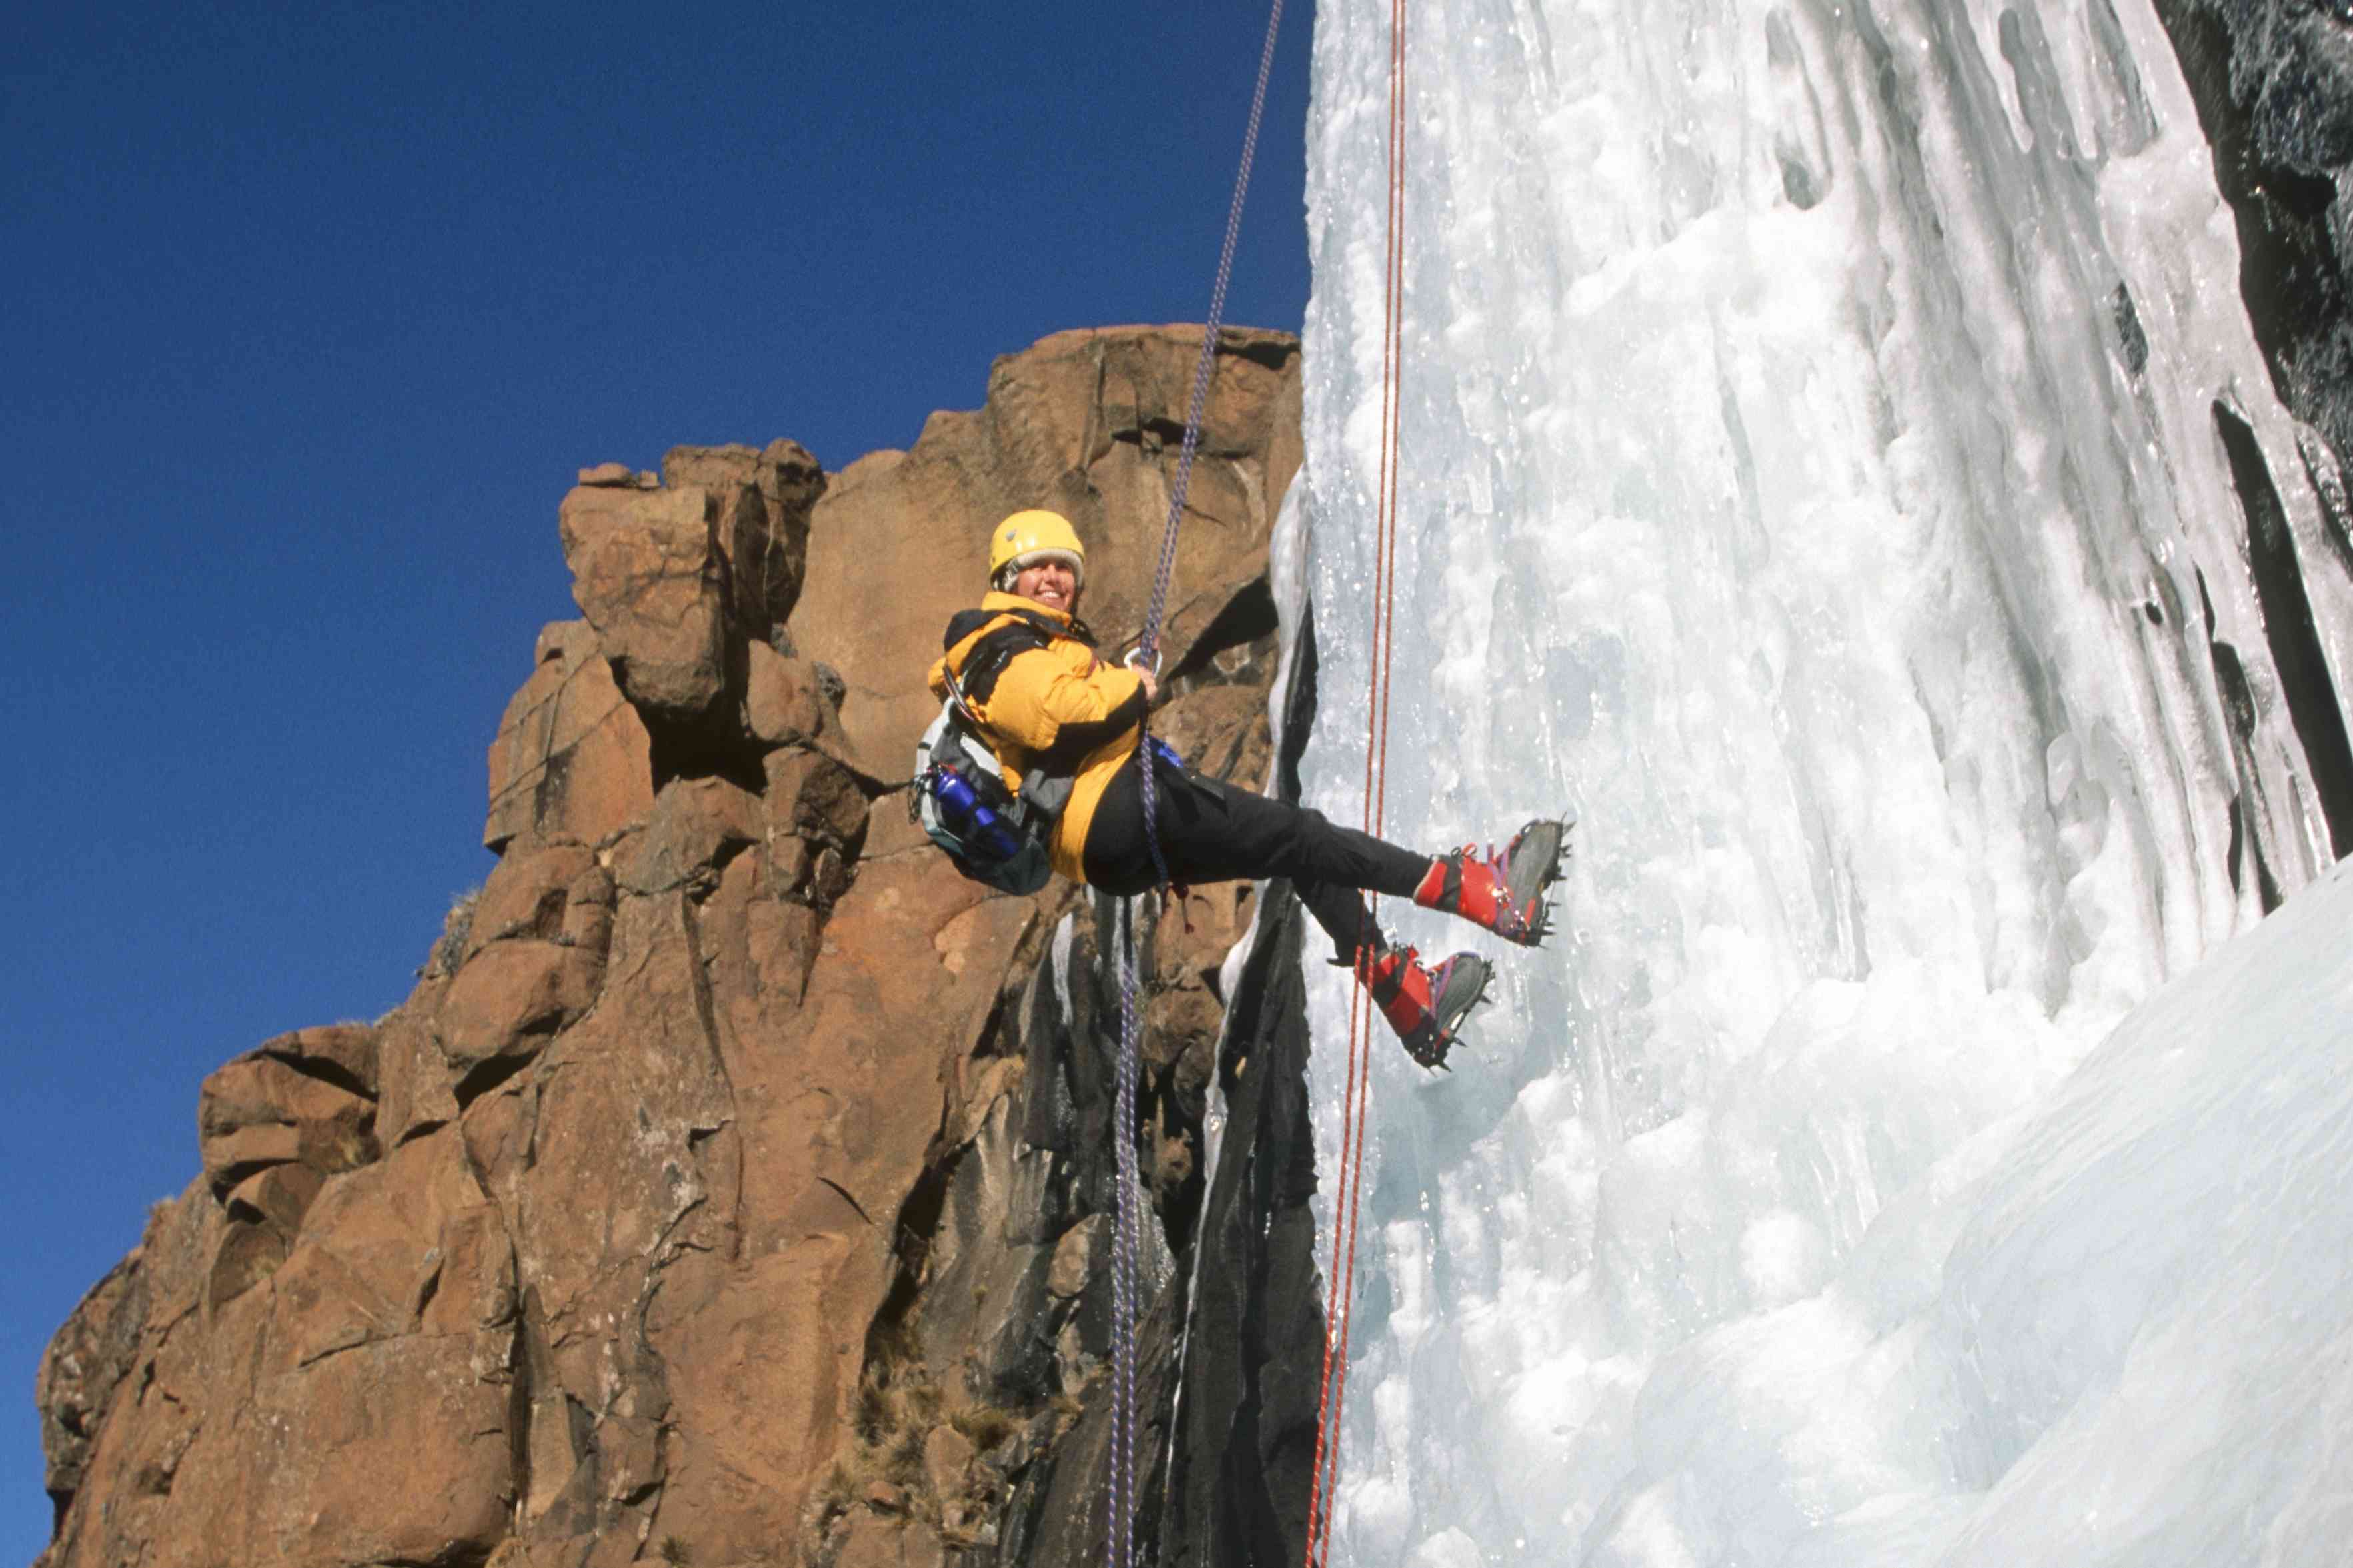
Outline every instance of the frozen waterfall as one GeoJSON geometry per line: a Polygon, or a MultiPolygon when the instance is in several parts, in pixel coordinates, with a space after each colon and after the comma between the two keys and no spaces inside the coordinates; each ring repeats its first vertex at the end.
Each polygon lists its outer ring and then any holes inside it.
{"type": "MultiPolygon", "coordinates": [[[[2319,538],[2313,448],[2278,405],[2236,297],[2236,239],[2168,40],[2145,0],[1414,0],[1410,10],[1400,573],[1387,830],[1426,847],[1500,838],[1535,813],[1577,816],[1561,934],[1541,952],[1500,950],[1422,910],[1385,909],[1404,941],[1493,952],[1502,995],[1434,1081],[1381,1043],[1333,1561],[1360,1565],[2332,1563],[2353,1534],[2353,903],[2281,692],[2245,545],[2252,471],[2300,548],[2319,538]]],[[[1311,128],[1306,503],[1293,515],[1318,616],[1321,717],[1303,770],[1309,800],[1344,822],[1359,816],[1381,365],[1388,6],[1328,0],[1318,10],[1311,128]]],[[[1329,1171],[1338,1141],[1346,977],[1316,972],[1318,1139],[1329,1171]]],[[[2353,671],[2353,588],[2316,572],[2315,620],[2339,692],[2353,671]]]]}

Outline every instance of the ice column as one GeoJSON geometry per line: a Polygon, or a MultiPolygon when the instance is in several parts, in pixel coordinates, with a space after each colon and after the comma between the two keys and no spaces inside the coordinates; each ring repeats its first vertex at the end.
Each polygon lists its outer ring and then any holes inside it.
{"type": "MultiPolygon", "coordinates": [[[[2303,470],[2235,298],[2235,240],[2164,34],[2141,0],[1996,4],[1414,0],[1410,10],[1401,534],[1387,831],[1426,847],[1500,838],[1536,813],[1578,817],[1560,938],[1527,954],[1409,908],[1385,910],[1404,941],[1490,952],[1504,978],[1448,1077],[1432,1081],[1382,1043],[1335,1560],[1365,1563],[1774,1562],[1858,1510],[1942,1541],[1988,1485],[1937,1432],[1968,1397],[1905,1361],[1975,1192],[2026,1115],[2127,1010],[2325,865],[2327,846],[2264,647],[2215,405],[2244,423],[2279,476],[2303,470]]],[[[1380,385],[1388,6],[1333,0],[1318,9],[1310,139],[1306,553],[1323,663],[1308,795],[1341,821],[1359,815],[1380,385]]],[[[1335,1151],[1346,980],[1333,973],[1318,994],[1320,1135],[1335,1151]]]]}

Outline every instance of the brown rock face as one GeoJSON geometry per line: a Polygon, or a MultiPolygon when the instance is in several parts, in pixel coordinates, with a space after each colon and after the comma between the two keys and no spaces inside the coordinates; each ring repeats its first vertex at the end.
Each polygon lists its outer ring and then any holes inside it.
{"type": "Polygon", "coordinates": [[[583,486],[567,498],[562,510],[562,538],[575,580],[575,597],[596,632],[624,693],[642,715],[691,723],[701,719],[723,691],[726,628],[717,536],[722,515],[720,498],[700,489],[641,492],[583,486]]]}
{"type": "Polygon", "coordinates": [[[577,602],[592,625],[621,689],[649,723],[695,727],[712,718],[725,698],[743,693],[739,652],[747,641],[765,639],[784,621],[799,592],[810,509],[825,483],[815,459],[794,443],[779,441],[759,454],[742,447],[675,450],[665,463],[665,486],[650,490],[583,482],[562,504],[561,534],[577,602]]]}
{"type": "Polygon", "coordinates": [[[729,625],[748,640],[757,643],[785,623],[801,595],[811,511],[827,487],[827,478],[815,458],[797,443],[779,439],[758,452],[746,446],[673,448],[664,458],[662,482],[671,489],[698,488],[719,499],[714,544],[724,571],[722,607],[729,625]]]}
{"type": "MultiPolygon", "coordinates": [[[[491,748],[487,844],[503,857],[479,894],[454,912],[407,1002],[376,1024],[298,1031],[224,1065],[197,1093],[202,1173],[58,1331],[37,1387],[58,1529],[42,1568],[248,1564],[562,1568],[652,1561],[704,1564],[1055,1562],[1099,1509],[1113,1187],[1111,904],[1061,885],[1017,900],[962,880],[906,820],[907,755],[935,707],[921,685],[948,616],[979,597],[987,525],[1018,506],[1060,507],[1090,545],[1086,615],[1109,637],[1137,630],[1173,474],[1198,332],[1175,328],[1063,333],[996,364],[985,408],[934,416],[913,451],[872,456],[831,477],[793,444],[673,450],[659,480],[616,464],[585,468],[560,516],[583,621],[551,626],[491,748]]],[[[1299,459],[1296,342],[1240,331],[1225,340],[1172,601],[1165,732],[1210,771],[1255,782],[1268,765],[1263,717],[1274,626],[1263,577],[1267,533],[1299,459]]],[[[1160,1219],[1145,1240],[1152,1279],[1174,1281],[1203,1195],[1200,1122],[1222,1012],[1213,975],[1254,907],[1249,889],[1202,889],[1150,953],[1143,1157],[1160,1219]]]]}
{"type": "Polygon", "coordinates": [[[622,695],[591,626],[583,621],[551,625],[540,636],[534,673],[509,705],[490,751],[490,811],[484,832],[485,847],[501,853],[520,837],[532,843],[594,843],[646,814],[653,794],[651,739],[642,717],[622,695]]]}
{"type": "MultiPolygon", "coordinates": [[[[797,651],[835,668],[848,683],[840,717],[852,753],[881,776],[904,776],[913,742],[938,708],[926,690],[903,677],[910,658],[936,658],[948,616],[972,604],[987,573],[987,526],[1014,510],[1044,505],[1068,515],[1088,552],[1082,616],[1110,643],[1140,633],[1174,480],[1200,335],[1196,328],[1063,331],[994,365],[983,410],[934,415],[913,451],[871,454],[836,475],[816,508],[809,536],[807,594],[791,624],[797,651]]],[[[1176,669],[1215,616],[1235,605],[1238,586],[1262,579],[1271,520],[1301,462],[1296,340],[1279,334],[1229,329],[1222,338],[1188,499],[1164,637],[1167,669],[1176,669]]],[[[1240,644],[1273,629],[1271,605],[1240,644]]]]}
{"type": "Polygon", "coordinates": [[[748,645],[744,711],[745,727],[755,740],[771,746],[818,745],[833,731],[828,719],[831,704],[825,695],[821,676],[814,664],[782,655],[764,642],[748,645]]]}

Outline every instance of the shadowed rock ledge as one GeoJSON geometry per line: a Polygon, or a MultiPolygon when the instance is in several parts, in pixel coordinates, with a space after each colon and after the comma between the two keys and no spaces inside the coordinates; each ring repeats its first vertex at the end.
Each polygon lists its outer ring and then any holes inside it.
{"type": "MultiPolygon", "coordinates": [[[[2242,546],[2252,569],[2283,705],[2306,757],[2335,856],[2353,855],[2353,752],[2342,693],[2353,689],[2353,653],[2341,630],[2353,602],[2353,507],[2348,507],[2345,464],[2353,448],[2353,258],[2341,192],[2353,170],[2353,6],[2345,0],[2157,0],[2155,9],[2169,37],[2210,149],[2216,183],[2234,218],[2240,255],[2238,290],[2278,397],[2297,422],[2296,453],[2303,473],[2274,474],[2238,411],[2218,400],[2211,414],[2239,493],[2242,546]],[[2310,488],[2317,515],[2284,506],[2281,496],[2310,488]]],[[[2235,648],[2216,643],[2216,675],[2232,702],[2234,730],[2248,701],[2235,648]]],[[[2277,890],[2265,888],[2264,907],[2277,903],[2277,890]]]]}
{"type": "MultiPolygon", "coordinates": [[[[828,473],[795,444],[673,450],[659,476],[595,467],[562,503],[561,535],[584,619],[548,626],[490,749],[489,880],[453,914],[406,1003],[381,1020],[282,1035],[218,1069],[196,1093],[201,1171],[57,1333],[37,1384],[58,1530],[41,1568],[406,1564],[1078,1563],[1101,1553],[1116,982],[1106,951],[1118,907],[1063,885],[1015,900],[960,880],[907,821],[906,759],[933,707],[920,682],[948,615],[978,595],[988,523],[1025,504],[1063,510],[1090,546],[1087,617],[1110,639],[1139,628],[1199,334],[1172,326],[1061,333],[995,364],[982,409],[934,416],[918,444],[828,473]]],[[[1145,911],[1147,1054],[1138,1138],[1157,1226],[1148,1246],[1146,1559],[1233,1563],[1297,1554],[1316,1372],[1282,1349],[1317,1345],[1294,910],[1276,886],[1223,1054],[1219,964],[1258,912],[1250,888],[1198,889],[1178,921],[1145,911]],[[1231,1096],[1224,1170],[1203,1170],[1205,1106],[1219,1074],[1231,1096]],[[1182,1432],[1169,1442],[1176,1329],[1191,1315],[1182,1432]]],[[[1256,784],[1265,776],[1276,624],[1265,578],[1268,533],[1300,460],[1298,344],[1286,335],[1226,332],[1176,571],[1167,653],[1179,695],[1155,726],[1204,768],[1256,784]]]]}

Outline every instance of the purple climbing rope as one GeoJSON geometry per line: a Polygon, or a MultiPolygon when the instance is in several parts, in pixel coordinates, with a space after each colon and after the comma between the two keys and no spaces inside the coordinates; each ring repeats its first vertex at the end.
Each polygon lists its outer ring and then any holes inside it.
{"type": "MultiPolygon", "coordinates": [[[[1141,1298],[1140,1266],[1144,1208],[1137,1149],[1136,1089],[1140,1072],[1141,1036],[1135,907],[1130,904],[1122,952],[1123,1005],[1115,1112],[1116,1217],[1113,1262],[1114,1375],[1107,1568],[1133,1568],[1137,1497],[1135,1469],[1136,1309],[1141,1298]]],[[[1276,48],[1284,0],[1273,0],[1195,376],[1177,470],[1137,656],[1145,666],[1156,666],[1160,631],[1175,563],[1176,544],[1222,327],[1223,311],[1276,48]]],[[[1157,837],[1155,793],[1148,716],[1136,751],[1144,826],[1160,889],[1170,882],[1157,837]]]]}
{"type": "MultiPolygon", "coordinates": [[[[1191,394],[1178,467],[1137,657],[1147,665],[1156,661],[1161,625],[1175,563],[1176,545],[1222,326],[1222,315],[1274,57],[1283,0],[1273,0],[1243,147],[1191,394]]],[[[1160,888],[1170,882],[1156,837],[1155,794],[1148,744],[1138,747],[1142,806],[1146,837],[1160,888]]]]}
{"type": "Polygon", "coordinates": [[[1107,1562],[1111,1568],[1131,1568],[1134,1562],[1134,1521],[1137,1502],[1134,1489],[1135,1320],[1140,1283],[1141,1178],[1134,1143],[1136,1080],[1140,1028],[1134,953],[1137,944],[1134,900],[1124,910],[1122,1040],[1116,1088],[1116,1174],[1114,1241],[1113,1253],[1114,1382],[1112,1393],[1111,1510],[1107,1562]]]}

